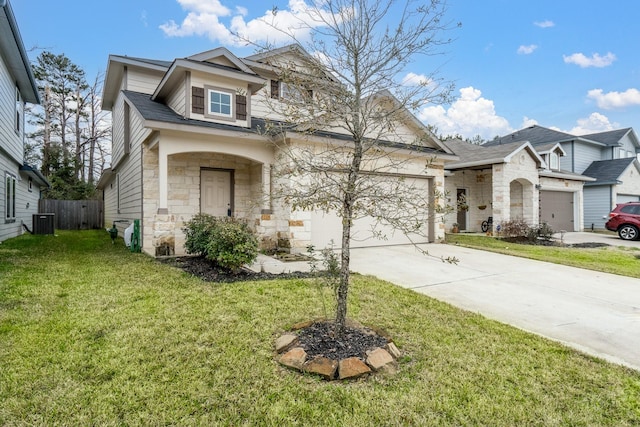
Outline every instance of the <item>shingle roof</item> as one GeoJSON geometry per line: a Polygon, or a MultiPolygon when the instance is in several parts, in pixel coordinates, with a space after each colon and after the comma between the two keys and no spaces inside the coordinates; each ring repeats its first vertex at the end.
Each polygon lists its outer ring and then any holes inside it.
{"type": "Polygon", "coordinates": [[[585,185],[598,185],[613,184],[617,183],[620,177],[630,164],[634,162],[635,158],[633,156],[628,158],[597,161],[592,162],[589,166],[583,173],[583,175],[596,178],[596,181],[585,185]]]}
{"type": "Polygon", "coordinates": [[[135,57],[118,55],[114,55],[112,56],[124,58],[131,60],[145,63],[158,66],[163,67],[168,69],[171,65],[173,61],[158,60],[154,59],[135,57]]]}
{"type": "Polygon", "coordinates": [[[625,128],[611,131],[590,134],[586,135],[582,135],[582,137],[588,139],[597,141],[605,144],[609,146],[618,146],[620,141],[632,128],[625,128]]]}
{"type": "Polygon", "coordinates": [[[463,165],[472,162],[478,163],[484,161],[490,164],[504,161],[504,159],[523,145],[525,142],[516,145],[512,144],[508,144],[492,146],[480,145],[470,143],[456,139],[444,140],[444,144],[459,157],[460,161],[452,162],[445,167],[448,169],[455,169],[457,165],[463,165]]]}
{"type": "Polygon", "coordinates": [[[487,142],[482,145],[488,147],[528,141],[535,147],[541,144],[545,144],[549,143],[569,140],[578,138],[576,136],[563,132],[558,131],[540,126],[536,125],[526,128],[487,142]]]}
{"type": "MultiPolygon", "coordinates": [[[[142,93],[130,91],[123,91],[124,94],[139,112],[145,120],[215,129],[257,134],[260,129],[264,129],[266,122],[264,119],[253,117],[251,121],[251,128],[246,128],[228,124],[224,124],[200,120],[184,118],[166,105],[152,100],[150,95],[142,93]]],[[[447,154],[442,150],[436,149],[429,147],[406,144],[389,141],[378,141],[378,144],[392,148],[405,149],[423,153],[442,154],[447,154]]],[[[352,138],[348,135],[340,134],[331,132],[314,132],[314,135],[347,141],[352,138]]]]}

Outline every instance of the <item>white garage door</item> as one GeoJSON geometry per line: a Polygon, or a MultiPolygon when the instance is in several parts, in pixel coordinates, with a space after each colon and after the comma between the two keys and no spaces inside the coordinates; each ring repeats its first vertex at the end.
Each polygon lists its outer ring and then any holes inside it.
{"type": "Polygon", "coordinates": [[[540,191],[540,223],[547,222],[553,230],[558,231],[562,230],[571,231],[575,231],[574,220],[574,192],[549,191],[540,191]]]}
{"type": "MultiPolygon", "coordinates": [[[[355,221],[352,227],[352,232],[351,247],[355,248],[388,245],[393,245],[415,243],[428,243],[428,236],[429,224],[424,224],[423,231],[419,234],[411,235],[409,239],[402,231],[394,230],[391,226],[380,224],[376,224],[376,219],[369,217],[365,217],[355,221]],[[375,232],[371,230],[375,225],[375,232]]],[[[311,216],[311,242],[317,250],[330,246],[332,240],[334,248],[340,248],[342,245],[342,219],[332,212],[327,213],[321,212],[313,212],[311,216]]],[[[428,194],[429,188],[429,181],[426,179],[415,180],[420,186],[424,188],[424,194],[428,194]]]]}

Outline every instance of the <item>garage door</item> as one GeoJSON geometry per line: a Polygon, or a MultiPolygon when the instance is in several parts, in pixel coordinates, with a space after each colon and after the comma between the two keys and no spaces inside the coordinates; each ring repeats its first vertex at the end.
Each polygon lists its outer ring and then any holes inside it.
{"type": "Polygon", "coordinates": [[[558,231],[562,230],[571,231],[575,231],[574,218],[574,193],[570,192],[548,191],[540,191],[540,223],[546,222],[550,225],[552,229],[558,231]]]}
{"type": "MultiPolygon", "coordinates": [[[[423,229],[420,234],[411,235],[409,238],[400,231],[395,230],[390,226],[382,224],[376,224],[376,219],[369,217],[365,217],[355,221],[352,227],[352,234],[351,247],[355,248],[388,245],[393,245],[415,243],[427,243],[429,239],[427,235],[430,228],[425,222],[423,229]],[[373,230],[375,226],[375,233],[373,230]]],[[[342,235],[342,219],[336,214],[332,212],[327,213],[321,212],[313,212],[311,216],[311,242],[317,250],[327,247],[333,242],[333,246],[337,248],[341,247],[342,235]]],[[[429,189],[428,180],[424,179],[416,180],[416,184],[424,188],[424,194],[428,194],[429,189]]]]}

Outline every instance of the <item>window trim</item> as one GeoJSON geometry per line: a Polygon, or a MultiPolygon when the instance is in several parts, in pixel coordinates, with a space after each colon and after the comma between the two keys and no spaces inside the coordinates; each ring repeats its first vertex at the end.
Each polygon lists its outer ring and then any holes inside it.
{"type": "Polygon", "coordinates": [[[204,90],[205,88],[206,98],[204,116],[208,118],[213,118],[221,120],[235,121],[235,93],[228,89],[218,87],[210,86],[205,85],[204,90]],[[211,97],[212,93],[217,93],[223,95],[229,96],[229,114],[211,112],[211,97]]]}
{"type": "Polygon", "coordinates": [[[8,172],[5,172],[4,189],[5,187],[5,223],[12,223],[16,222],[16,200],[17,178],[16,176],[8,172]]]}

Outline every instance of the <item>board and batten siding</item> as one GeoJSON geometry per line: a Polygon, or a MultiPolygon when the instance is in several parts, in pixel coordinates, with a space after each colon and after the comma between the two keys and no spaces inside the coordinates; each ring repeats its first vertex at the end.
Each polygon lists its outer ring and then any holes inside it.
{"type": "Polygon", "coordinates": [[[584,204],[584,230],[590,230],[592,226],[596,229],[604,229],[604,225],[606,221],[606,217],[612,209],[611,196],[611,186],[585,186],[583,190],[584,204]]]}

